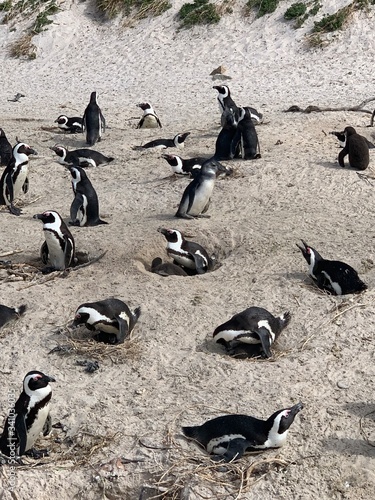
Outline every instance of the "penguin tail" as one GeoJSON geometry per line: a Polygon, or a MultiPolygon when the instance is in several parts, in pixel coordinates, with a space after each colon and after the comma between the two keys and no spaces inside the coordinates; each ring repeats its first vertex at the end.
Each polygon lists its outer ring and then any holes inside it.
{"type": "Polygon", "coordinates": [[[15,311],[16,313],[19,317],[23,315],[27,309],[27,305],[24,304],[20,306],[16,308],[15,307],[15,311]]]}
{"type": "Polygon", "coordinates": [[[291,319],[291,315],[289,311],[287,311],[282,314],[281,314],[279,318],[282,324],[283,329],[284,328],[289,324],[291,319]]]}
{"type": "Polygon", "coordinates": [[[193,426],[189,427],[182,427],[182,431],[184,435],[188,438],[193,439],[197,439],[198,435],[197,430],[197,426],[193,426]]]}
{"type": "Polygon", "coordinates": [[[115,158],[111,157],[108,157],[107,159],[107,163],[109,163],[113,161],[114,161],[115,158]]]}
{"type": "Polygon", "coordinates": [[[141,307],[138,307],[134,309],[133,313],[133,317],[135,322],[138,321],[139,318],[141,314],[141,307]]]}

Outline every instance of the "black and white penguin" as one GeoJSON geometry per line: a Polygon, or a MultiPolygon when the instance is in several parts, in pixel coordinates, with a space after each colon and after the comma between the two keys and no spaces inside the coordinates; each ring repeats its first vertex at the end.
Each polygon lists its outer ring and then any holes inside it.
{"type": "Polygon", "coordinates": [[[77,165],[83,168],[88,167],[95,167],[107,164],[113,161],[115,159],[112,157],[108,157],[96,151],[90,149],[84,148],[71,151],[68,151],[68,149],[60,145],[56,145],[49,148],[55,152],[58,157],[58,162],[63,165],[77,165]]]}
{"type": "Polygon", "coordinates": [[[208,158],[198,157],[188,159],[184,159],[177,155],[171,154],[163,154],[162,156],[168,163],[172,168],[173,173],[176,175],[188,175],[194,178],[200,170],[202,165],[208,158]]]}
{"type": "MultiPolygon", "coordinates": [[[[217,97],[219,106],[219,110],[222,114],[221,119],[221,123],[223,127],[225,124],[225,118],[223,114],[226,108],[232,108],[234,111],[238,107],[232,98],[230,90],[228,86],[224,85],[214,86],[212,87],[218,91],[218,95],[217,97]]],[[[248,107],[250,116],[254,124],[262,123],[263,119],[263,115],[259,111],[252,107],[248,107]]]]}
{"type": "Polygon", "coordinates": [[[39,458],[47,454],[47,450],[36,451],[32,448],[35,442],[42,432],[44,436],[49,434],[51,430],[50,403],[52,393],[52,389],[49,383],[55,381],[55,379],[39,371],[31,371],[25,375],[23,383],[23,390],[15,404],[14,408],[10,413],[5,423],[4,429],[0,439],[0,450],[4,455],[15,459],[27,453],[31,455],[35,458],[39,458]]]}
{"type": "Polygon", "coordinates": [[[45,211],[44,213],[34,215],[33,218],[41,220],[43,223],[43,228],[45,239],[40,252],[42,261],[47,267],[42,270],[43,273],[48,273],[57,270],[63,270],[76,264],[75,249],[75,244],[74,239],[68,228],[57,211],[45,211]]]}
{"type": "Polygon", "coordinates": [[[242,153],[241,155],[244,160],[248,160],[257,159],[261,158],[259,142],[258,137],[251,115],[249,106],[243,108],[239,108],[239,117],[237,127],[237,134],[233,140],[233,145],[236,145],[239,137],[240,140],[242,153]]]}
{"type": "Polygon", "coordinates": [[[261,356],[267,358],[272,357],[271,346],[277,339],[284,328],[289,324],[291,317],[289,312],[286,312],[277,317],[273,316],[270,312],[263,308],[257,307],[251,307],[235,315],[229,320],[217,327],[213,333],[213,337],[216,342],[225,346],[230,354],[237,357],[248,357],[261,356]]]}
{"type": "Polygon", "coordinates": [[[239,158],[241,154],[241,135],[237,130],[239,119],[239,108],[226,108],[223,113],[222,128],[217,137],[215,144],[215,152],[213,158],[219,161],[224,160],[231,160],[235,158],[239,158]]]}
{"type": "MultiPolygon", "coordinates": [[[[338,132],[336,131],[332,131],[328,134],[336,136],[337,139],[341,148],[344,148],[346,143],[346,136],[345,131],[338,132]]],[[[366,138],[364,137],[365,140],[370,150],[375,148],[375,145],[370,141],[366,138]]]]}
{"type": "Polygon", "coordinates": [[[138,150],[155,148],[156,149],[163,149],[176,147],[179,148],[183,148],[185,139],[190,135],[190,132],[185,133],[176,135],[173,139],[157,139],[147,143],[141,146],[136,146],[132,149],[138,150]]]}
{"type": "Polygon", "coordinates": [[[70,208],[70,213],[71,221],[68,223],[71,225],[83,227],[105,224],[108,223],[100,219],[99,212],[99,203],[97,194],[85,171],[79,166],[69,167],[72,178],[72,186],[75,197],[70,208]]]}
{"type": "Polygon", "coordinates": [[[21,191],[26,194],[29,188],[28,171],[29,155],[37,155],[37,152],[24,142],[18,142],[14,147],[12,153],[12,157],[6,168],[4,170],[0,180],[0,205],[6,205],[11,213],[18,216],[21,214],[21,210],[13,205],[13,203],[20,195],[21,191]]]}
{"type": "Polygon", "coordinates": [[[182,267],[174,263],[168,262],[163,263],[161,258],[158,257],[152,260],[151,267],[151,272],[157,274],[164,277],[173,275],[182,276],[187,276],[188,274],[182,267]]]}
{"type": "Polygon", "coordinates": [[[22,305],[14,308],[3,305],[0,305],[0,327],[1,329],[4,325],[13,320],[18,319],[24,314],[27,308],[27,306],[26,305],[22,305]]]}
{"type": "Polygon", "coordinates": [[[213,159],[208,159],[202,166],[200,171],[185,189],[178,209],[174,217],[190,219],[198,217],[210,217],[204,214],[208,210],[216,179],[220,174],[226,172],[226,168],[219,162],[213,159]]]}
{"type": "Polygon", "coordinates": [[[199,426],[186,427],[182,427],[182,431],[187,438],[192,439],[196,441],[205,448],[208,453],[215,455],[212,460],[228,462],[240,459],[246,451],[254,451],[282,447],[286,442],[288,431],[294,420],[296,415],[304,408],[301,402],[291,407],[276,411],[266,420],[262,420],[251,416],[243,415],[225,415],[210,420],[199,426]]]}
{"type": "Polygon", "coordinates": [[[143,111],[143,115],[136,128],[162,128],[162,126],[160,120],[154,110],[152,106],[148,103],[141,103],[136,106],[140,107],[143,111]]]}
{"type": "Polygon", "coordinates": [[[3,166],[7,166],[10,161],[12,157],[12,151],[13,149],[5,134],[4,130],[0,127],[0,165],[3,166]]]}
{"type": "Polygon", "coordinates": [[[83,119],[80,117],[69,117],[65,115],[60,115],[55,121],[54,123],[57,123],[59,128],[63,131],[65,132],[72,133],[78,133],[83,132],[83,119]]]}
{"type": "Polygon", "coordinates": [[[352,127],[347,127],[344,129],[345,139],[345,144],[343,148],[340,152],[338,156],[338,162],[341,167],[345,167],[344,158],[349,154],[349,166],[357,170],[364,170],[368,167],[370,159],[369,156],[369,147],[366,138],[356,133],[355,129],[352,127]]]}
{"type": "Polygon", "coordinates": [[[346,263],[339,261],[333,261],[325,259],[314,249],[301,239],[303,246],[297,245],[308,264],[310,276],[314,279],[320,289],[325,290],[335,295],[342,295],[361,292],[367,289],[367,285],[360,279],[356,270],[346,263]]]}
{"type": "Polygon", "coordinates": [[[83,117],[83,131],[86,131],[86,143],[92,146],[98,141],[100,141],[102,133],[105,132],[105,119],[97,102],[97,92],[93,91],[91,94],[89,103],[85,110],[83,117]]]}
{"type": "Polygon", "coordinates": [[[74,327],[84,324],[89,330],[99,332],[94,338],[98,341],[110,344],[114,344],[123,343],[126,338],[130,336],[141,314],[141,308],[138,307],[131,311],[127,304],[120,300],[115,298],[110,298],[95,302],[82,304],[77,308],[73,322],[74,327]]]}
{"type": "Polygon", "coordinates": [[[203,274],[210,270],[212,270],[214,262],[209,256],[206,250],[200,244],[186,240],[179,230],[169,229],[159,227],[157,231],[164,235],[167,241],[167,252],[169,256],[173,258],[175,263],[186,268],[194,271],[198,274],[203,274]]]}

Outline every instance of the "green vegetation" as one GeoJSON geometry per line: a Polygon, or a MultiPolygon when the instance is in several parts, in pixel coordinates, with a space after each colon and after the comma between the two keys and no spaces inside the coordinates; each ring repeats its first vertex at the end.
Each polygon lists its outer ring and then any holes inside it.
{"type": "Polygon", "coordinates": [[[293,4],[288,8],[284,14],[284,18],[287,20],[291,20],[299,18],[305,14],[307,9],[307,5],[301,2],[298,2],[293,4]]]}
{"type": "Polygon", "coordinates": [[[58,8],[54,0],[52,0],[48,6],[41,12],[37,15],[35,22],[32,28],[31,27],[31,32],[33,35],[41,33],[45,28],[48,25],[53,23],[53,22],[48,16],[52,15],[58,12],[58,8]]]}
{"type": "Polygon", "coordinates": [[[180,10],[178,15],[181,22],[181,27],[190,27],[194,25],[201,24],[214,24],[220,22],[220,16],[216,7],[214,4],[209,3],[209,0],[194,0],[194,3],[190,3],[184,4],[180,10]]]}
{"type": "Polygon", "coordinates": [[[5,0],[4,2],[0,4],[0,12],[8,12],[12,7],[12,1],[10,0],[5,0]]]}
{"type": "Polygon", "coordinates": [[[258,10],[257,17],[261,17],[266,14],[271,13],[275,11],[279,3],[279,0],[248,0],[246,4],[247,9],[251,9],[258,8],[258,10]]]}
{"type": "Polygon", "coordinates": [[[134,19],[142,19],[148,17],[155,17],[160,15],[171,7],[171,3],[167,0],[97,0],[96,2],[98,9],[106,15],[110,19],[121,13],[127,16],[133,15],[134,19]]]}

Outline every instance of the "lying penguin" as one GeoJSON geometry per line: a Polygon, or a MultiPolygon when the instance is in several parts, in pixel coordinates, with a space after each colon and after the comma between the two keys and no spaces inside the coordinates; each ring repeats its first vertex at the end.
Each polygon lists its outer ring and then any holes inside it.
{"type": "Polygon", "coordinates": [[[186,427],[182,427],[182,431],[187,438],[192,439],[196,441],[205,448],[208,453],[214,455],[213,460],[218,461],[230,462],[241,458],[246,451],[254,451],[272,448],[278,448],[284,445],[287,437],[288,431],[294,420],[296,415],[304,408],[301,402],[293,406],[282,410],[275,411],[267,420],[261,420],[252,416],[242,415],[225,415],[210,420],[199,426],[186,427]]]}
{"type": "Polygon", "coordinates": [[[0,305],[0,328],[1,328],[6,324],[13,320],[18,319],[24,314],[28,306],[24,305],[20,305],[19,307],[12,308],[4,305],[0,305]]]}
{"type": "Polygon", "coordinates": [[[77,165],[81,167],[95,167],[104,165],[110,163],[115,159],[112,157],[108,157],[99,152],[86,148],[79,149],[71,151],[68,151],[68,149],[60,145],[56,145],[49,148],[55,152],[58,157],[58,162],[63,165],[77,165]]]}
{"type": "Polygon", "coordinates": [[[277,317],[274,316],[264,308],[256,307],[251,307],[239,313],[234,315],[231,319],[217,327],[213,333],[213,337],[216,342],[224,345],[230,355],[243,358],[261,356],[269,359],[272,355],[271,350],[271,346],[277,339],[284,328],[289,324],[291,317],[289,312],[286,312],[277,317]]]}
{"type": "Polygon", "coordinates": [[[311,247],[301,239],[303,246],[297,245],[308,264],[309,268],[309,273],[319,288],[335,295],[342,295],[361,292],[367,289],[367,285],[359,278],[357,271],[347,264],[343,262],[324,259],[315,249],[311,247]]]}
{"type": "Polygon", "coordinates": [[[109,344],[114,344],[123,343],[126,338],[130,336],[141,314],[141,308],[137,307],[134,311],[131,311],[127,304],[120,300],[115,298],[110,298],[95,302],[82,304],[77,308],[73,322],[74,327],[84,324],[89,330],[98,332],[94,337],[95,340],[109,344]]]}
{"type": "Polygon", "coordinates": [[[83,119],[80,117],[69,117],[65,115],[60,115],[55,121],[60,129],[60,130],[73,134],[83,132],[83,119]]]}
{"type": "Polygon", "coordinates": [[[76,264],[77,260],[75,254],[75,242],[73,237],[65,223],[57,211],[45,211],[44,213],[34,215],[33,218],[43,221],[43,229],[45,241],[42,245],[40,253],[42,261],[47,267],[42,270],[43,274],[47,274],[56,270],[64,270],[76,264]]]}
{"type": "Polygon", "coordinates": [[[25,454],[31,455],[34,458],[40,458],[48,454],[48,450],[37,450],[33,449],[34,443],[42,432],[45,437],[51,432],[50,401],[52,393],[50,382],[55,382],[55,379],[38,371],[30,371],[25,376],[23,382],[23,390],[15,404],[6,421],[0,440],[0,450],[4,455],[15,459],[25,454]]]}
{"type": "Polygon", "coordinates": [[[171,167],[174,175],[190,176],[194,178],[198,173],[201,169],[202,164],[209,158],[197,157],[188,159],[184,159],[177,155],[173,154],[163,154],[162,158],[166,160],[171,167]]]}
{"type": "Polygon", "coordinates": [[[189,219],[201,217],[211,217],[205,214],[209,207],[211,198],[217,177],[222,173],[226,173],[227,169],[219,162],[212,158],[204,163],[198,173],[185,189],[180,202],[179,207],[174,217],[189,219]]]}
{"type": "Polygon", "coordinates": [[[184,143],[186,139],[190,134],[190,132],[181,134],[177,134],[173,139],[157,139],[147,143],[141,146],[133,146],[133,150],[154,149],[179,148],[184,148],[184,143]]]}
{"type": "Polygon", "coordinates": [[[174,263],[182,267],[187,270],[191,270],[198,274],[203,274],[208,271],[212,270],[214,263],[213,259],[209,257],[207,251],[200,245],[194,242],[186,240],[180,231],[173,229],[168,229],[159,227],[157,231],[164,235],[167,241],[167,254],[174,259],[174,263]]]}
{"type": "Polygon", "coordinates": [[[151,272],[157,274],[164,277],[173,275],[182,276],[187,276],[188,274],[183,268],[178,265],[174,263],[170,262],[163,263],[161,258],[158,257],[152,260],[151,267],[151,272]]]}

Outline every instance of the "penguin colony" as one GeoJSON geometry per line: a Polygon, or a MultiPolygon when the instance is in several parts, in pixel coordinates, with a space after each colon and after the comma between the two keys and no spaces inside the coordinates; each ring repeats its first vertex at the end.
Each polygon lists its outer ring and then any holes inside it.
{"type": "MultiPolygon", "coordinates": [[[[206,216],[218,175],[231,175],[232,169],[221,164],[219,160],[253,160],[261,157],[258,137],[254,124],[262,123],[263,115],[250,106],[238,107],[233,100],[228,86],[214,86],[217,91],[222,126],[212,156],[185,159],[173,154],[162,155],[172,168],[174,174],[193,178],[184,191],[175,218],[195,219],[206,216]]],[[[243,414],[219,416],[200,425],[182,427],[183,434],[201,445],[217,461],[229,462],[241,458],[246,451],[281,447],[285,444],[288,432],[296,416],[304,407],[300,402],[290,407],[277,410],[266,420],[243,414]]],[[[0,439],[0,450],[3,455],[20,457],[27,453],[37,459],[48,451],[32,448],[40,435],[48,435],[51,429],[50,402],[52,394],[50,382],[55,382],[54,378],[39,371],[29,371],[23,379],[23,389],[15,405],[13,413],[6,419],[0,439]]],[[[228,354],[236,358],[271,358],[273,345],[292,319],[288,310],[277,317],[262,307],[251,306],[213,329],[213,341],[223,346],[228,354]]],[[[91,149],[78,149],[70,152],[63,146],[56,145],[51,148],[58,157],[59,162],[67,167],[71,173],[74,198],[70,208],[70,225],[83,227],[108,224],[100,219],[98,197],[83,167],[109,164],[113,159],[91,149]]],[[[141,314],[140,306],[132,310],[123,300],[112,298],[83,303],[76,308],[72,326],[83,325],[93,333],[94,340],[111,344],[122,344],[129,338],[141,314]]],[[[163,235],[167,242],[166,253],[173,262],[165,262],[159,257],[154,258],[150,266],[152,272],[164,277],[202,275],[215,269],[215,260],[201,244],[188,240],[179,229],[159,227],[157,231],[163,235]]],[[[6,166],[0,179],[0,203],[8,208],[10,215],[20,216],[22,211],[14,205],[22,192],[27,193],[29,156],[38,154],[31,146],[18,140],[13,148],[0,128],[0,146],[1,164],[6,166]]],[[[302,240],[302,246],[297,244],[308,265],[309,274],[319,288],[335,295],[353,294],[365,291],[367,286],[351,266],[343,262],[324,259],[315,249],[302,240]]],[[[43,273],[67,269],[77,263],[74,237],[59,213],[53,209],[33,216],[42,222],[45,239],[40,250],[41,260],[46,267],[42,269],[43,273]]],[[[72,134],[85,133],[87,145],[93,146],[100,141],[105,130],[105,119],[99,106],[97,92],[92,92],[89,103],[84,112],[83,118],[60,115],[55,122],[62,131],[72,134]]],[[[332,132],[338,139],[343,149],[338,156],[338,162],[343,168],[345,156],[349,156],[349,163],[352,168],[363,170],[369,165],[369,142],[351,127],[346,127],[343,132],[332,132]]],[[[171,139],[157,139],[133,149],[152,149],[181,148],[190,133],[186,132],[171,139]]],[[[136,128],[162,128],[161,122],[150,103],[138,104],[144,113],[136,128]]],[[[13,307],[0,305],[0,328],[24,315],[28,305],[13,307]]]]}

